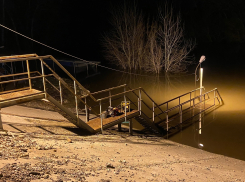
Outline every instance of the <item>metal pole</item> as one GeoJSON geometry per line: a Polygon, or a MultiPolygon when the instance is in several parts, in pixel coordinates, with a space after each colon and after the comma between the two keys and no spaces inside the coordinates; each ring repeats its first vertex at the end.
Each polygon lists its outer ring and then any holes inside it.
{"type": "Polygon", "coordinates": [[[214,90],[214,107],[215,105],[216,94],[216,90],[214,90]]]}
{"type": "Polygon", "coordinates": [[[87,104],[86,100],[87,100],[85,96],[85,108],[86,118],[86,122],[88,122],[89,118],[88,108],[87,107],[86,102],[87,104]]]}
{"type": "Polygon", "coordinates": [[[182,123],[182,105],[180,105],[180,123],[182,123]]]}
{"type": "Polygon", "coordinates": [[[62,90],[61,83],[59,79],[59,85],[60,93],[60,97],[61,105],[63,105],[63,101],[62,90]]]}
{"type": "Polygon", "coordinates": [[[190,93],[190,109],[191,107],[191,91],[190,93]]]}
{"type": "Polygon", "coordinates": [[[166,120],[167,130],[168,132],[168,111],[166,114],[166,120]]]}
{"type": "Polygon", "coordinates": [[[154,113],[155,109],[155,103],[153,101],[153,124],[155,120],[155,111],[154,113]]]}
{"type": "Polygon", "coordinates": [[[126,98],[125,90],[126,92],[126,87],[124,87],[124,95],[125,109],[125,123],[127,120],[127,111],[126,110],[127,108],[127,104],[126,101],[127,103],[126,98]]]}
{"type": "Polygon", "coordinates": [[[140,116],[141,114],[141,89],[139,89],[139,106],[140,116]]]}
{"type": "Polygon", "coordinates": [[[202,100],[202,92],[203,84],[202,86],[203,76],[203,68],[200,68],[200,103],[202,100]]]}
{"type": "Polygon", "coordinates": [[[45,76],[44,78],[45,72],[44,74],[43,60],[41,59],[40,58],[41,62],[41,67],[43,79],[43,85],[45,94],[45,98],[47,98],[46,89],[45,76]]]}
{"type": "Polygon", "coordinates": [[[76,111],[77,119],[79,119],[78,106],[77,94],[76,83],[74,79],[74,85],[75,97],[76,111]]]}
{"type": "Polygon", "coordinates": [[[109,102],[111,108],[111,89],[109,92],[109,102]]]}
{"type": "Polygon", "coordinates": [[[102,110],[101,99],[100,102],[100,109],[101,123],[101,132],[103,135],[103,121],[102,114],[102,110]]]}
{"type": "MultiPolygon", "coordinates": [[[[28,76],[29,80],[29,86],[31,90],[32,88],[32,87],[30,75],[29,63],[27,59],[26,61],[27,67],[28,76]]],[[[44,78],[44,77],[43,76],[43,78],[44,78]]]]}

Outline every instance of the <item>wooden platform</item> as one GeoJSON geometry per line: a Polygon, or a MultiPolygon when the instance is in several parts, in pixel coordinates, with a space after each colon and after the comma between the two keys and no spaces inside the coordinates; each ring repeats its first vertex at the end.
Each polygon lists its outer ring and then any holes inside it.
{"type": "Polygon", "coordinates": [[[27,89],[23,90],[20,90],[14,91],[7,93],[0,93],[0,106],[1,108],[10,106],[26,102],[28,102],[35,99],[40,99],[44,98],[45,94],[41,91],[33,89],[27,89]]]}
{"type": "MultiPolygon", "coordinates": [[[[103,119],[103,129],[105,129],[115,125],[121,123],[125,121],[125,116],[123,113],[122,115],[113,117],[111,117],[103,119]]],[[[88,122],[87,124],[97,132],[101,130],[101,118],[97,118],[95,119],[94,119],[88,122]]],[[[134,110],[130,112],[127,112],[127,119],[130,119],[138,115],[139,115],[139,111],[138,110],[134,110]]]]}

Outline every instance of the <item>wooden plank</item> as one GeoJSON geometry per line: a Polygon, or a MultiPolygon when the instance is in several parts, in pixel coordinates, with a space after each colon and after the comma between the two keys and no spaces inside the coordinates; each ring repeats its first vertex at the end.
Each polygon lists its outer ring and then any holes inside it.
{"type": "MultiPolygon", "coordinates": [[[[103,119],[103,128],[105,129],[114,125],[121,123],[125,121],[124,118],[125,120],[125,116],[123,113],[123,115],[111,117],[103,119]]],[[[101,129],[101,118],[95,118],[97,119],[90,120],[87,124],[96,131],[102,130],[101,129]]],[[[129,119],[139,114],[139,111],[138,110],[134,110],[130,112],[127,112],[127,118],[129,119]]]]}
{"type": "Polygon", "coordinates": [[[17,99],[22,97],[38,94],[43,92],[35,89],[27,89],[29,90],[25,90],[14,92],[8,93],[0,95],[0,102],[2,102],[8,100],[17,99]]]}

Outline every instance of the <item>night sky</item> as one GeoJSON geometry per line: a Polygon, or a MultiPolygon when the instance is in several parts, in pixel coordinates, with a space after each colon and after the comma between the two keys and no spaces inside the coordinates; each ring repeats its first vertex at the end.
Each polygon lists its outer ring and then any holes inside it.
{"type": "MultiPolygon", "coordinates": [[[[0,0],[0,22],[6,26],[36,40],[55,48],[87,60],[93,60],[98,61],[103,60],[102,50],[102,35],[110,31],[111,27],[110,23],[111,15],[110,11],[124,1],[122,0],[76,0],[71,1],[65,0],[57,0],[53,1],[47,0],[24,0],[20,1],[14,0],[0,0]]],[[[196,40],[198,46],[210,44],[214,45],[231,44],[243,44],[245,40],[245,0],[173,0],[167,2],[174,7],[175,12],[180,12],[185,25],[185,33],[187,38],[191,38],[196,40]]],[[[0,50],[0,55],[35,53],[42,55],[51,54],[55,56],[62,57],[63,55],[54,51],[39,45],[11,32],[7,30],[2,31],[1,27],[1,46],[4,45],[0,50]]],[[[165,4],[165,0],[140,0],[136,3],[146,17],[154,17],[157,13],[157,9],[165,4]]]]}

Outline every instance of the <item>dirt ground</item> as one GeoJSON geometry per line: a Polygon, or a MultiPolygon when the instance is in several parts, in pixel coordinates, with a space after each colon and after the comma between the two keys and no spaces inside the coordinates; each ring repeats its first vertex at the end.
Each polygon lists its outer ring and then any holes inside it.
{"type": "Polygon", "coordinates": [[[0,131],[0,182],[9,181],[45,181],[50,182],[57,181],[86,181],[90,182],[129,181],[143,182],[148,181],[235,181],[245,181],[245,161],[238,160],[220,155],[210,153],[203,150],[194,148],[176,143],[159,137],[134,133],[134,136],[129,135],[126,127],[120,132],[116,131],[116,127],[106,131],[102,134],[92,135],[86,135],[72,124],[66,121],[62,121],[15,116],[8,114],[2,114],[3,126],[6,131],[0,131]]]}

